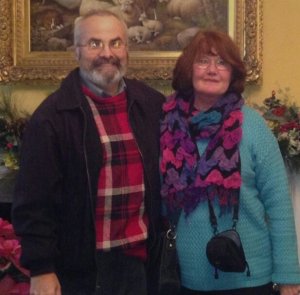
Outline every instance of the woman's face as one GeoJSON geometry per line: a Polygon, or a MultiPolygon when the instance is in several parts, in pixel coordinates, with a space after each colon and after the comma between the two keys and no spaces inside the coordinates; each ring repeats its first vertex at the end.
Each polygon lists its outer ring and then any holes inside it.
{"type": "Polygon", "coordinates": [[[216,54],[207,54],[197,58],[193,64],[193,72],[192,79],[195,97],[197,99],[212,100],[213,103],[223,95],[227,91],[231,81],[232,71],[231,65],[224,61],[221,57],[216,54]]]}

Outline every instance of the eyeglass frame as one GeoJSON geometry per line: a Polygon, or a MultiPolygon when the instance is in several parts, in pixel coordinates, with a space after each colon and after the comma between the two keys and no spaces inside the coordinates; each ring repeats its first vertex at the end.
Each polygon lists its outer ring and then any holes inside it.
{"type": "Polygon", "coordinates": [[[231,69],[231,65],[219,56],[215,56],[216,58],[216,60],[213,59],[208,57],[209,56],[205,56],[198,59],[198,60],[194,62],[194,64],[197,68],[205,70],[210,66],[213,64],[219,71],[227,71],[231,69]]]}
{"type": "Polygon", "coordinates": [[[125,42],[120,38],[113,39],[108,42],[108,44],[106,43],[102,40],[100,39],[92,38],[85,44],[78,44],[75,46],[80,47],[87,47],[89,51],[90,50],[93,51],[100,50],[104,50],[106,44],[107,44],[109,49],[113,51],[121,50],[122,49],[127,47],[127,42],[125,42]],[[114,46],[117,44],[119,44],[118,46],[114,46]],[[92,45],[93,43],[94,45],[94,46],[92,45]]]}

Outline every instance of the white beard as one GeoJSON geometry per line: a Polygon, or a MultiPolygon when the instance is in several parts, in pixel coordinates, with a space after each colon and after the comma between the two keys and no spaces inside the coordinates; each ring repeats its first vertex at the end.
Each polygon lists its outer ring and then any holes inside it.
{"type": "Polygon", "coordinates": [[[104,90],[108,88],[113,84],[119,84],[125,73],[126,72],[122,70],[118,70],[114,72],[104,73],[100,73],[96,70],[88,71],[81,69],[81,72],[83,76],[86,80],[91,82],[97,86],[104,90]]]}

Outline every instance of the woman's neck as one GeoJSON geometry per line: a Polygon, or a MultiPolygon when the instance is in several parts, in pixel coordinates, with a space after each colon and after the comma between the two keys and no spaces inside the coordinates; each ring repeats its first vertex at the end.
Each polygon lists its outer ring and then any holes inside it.
{"type": "Polygon", "coordinates": [[[212,107],[220,98],[219,96],[211,97],[201,97],[197,96],[199,97],[195,97],[194,103],[194,107],[199,110],[201,111],[205,111],[212,107]]]}

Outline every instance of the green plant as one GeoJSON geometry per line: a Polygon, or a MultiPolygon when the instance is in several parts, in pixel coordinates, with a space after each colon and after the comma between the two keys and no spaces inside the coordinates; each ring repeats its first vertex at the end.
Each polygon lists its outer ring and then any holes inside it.
{"type": "Polygon", "coordinates": [[[0,95],[0,165],[3,165],[8,168],[15,170],[19,168],[19,155],[22,136],[25,126],[29,118],[29,114],[23,111],[19,111],[16,105],[12,99],[11,93],[11,89],[2,89],[2,93],[0,95]]]}
{"type": "Polygon", "coordinates": [[[276,93],[273,89],[271,97],[265,98],[263,102],[263,106],[254,105],[254,107],[260,111],[266,120],[268,125],[274,134],[277,140],[283,157],[289,169],[293,171],[300,171],[300,122],[299,107],[290,101],[289,88],[285,88],[284,90],[280,89],[276,92],[280,95],[276,97],[276,93]]]}

